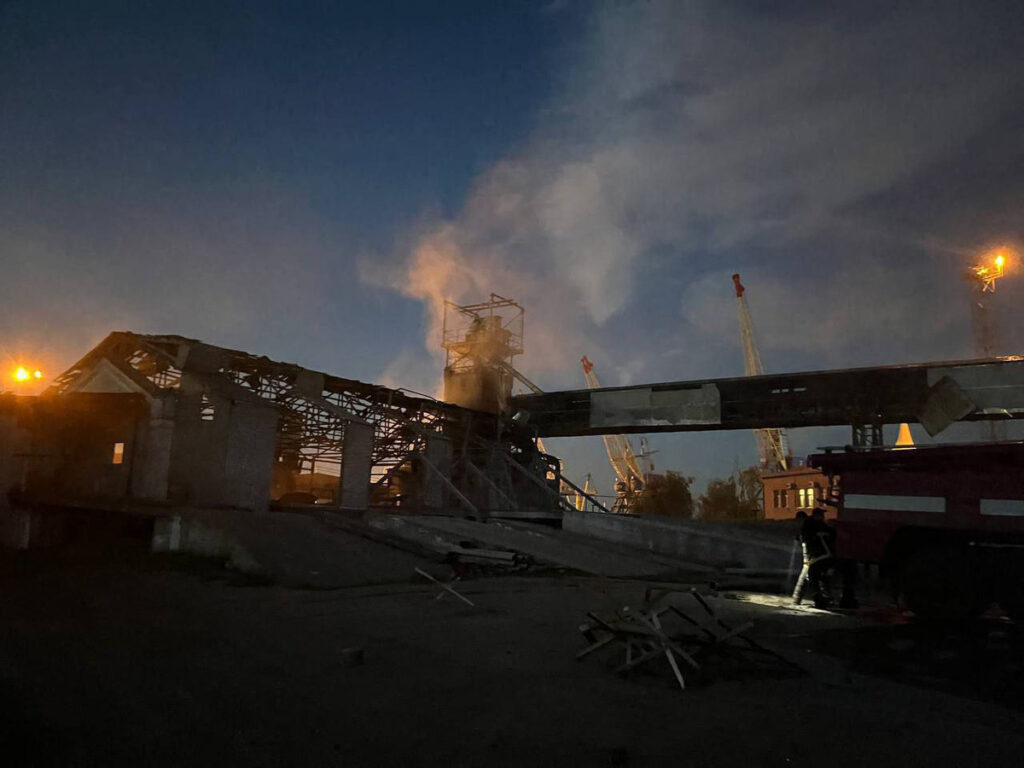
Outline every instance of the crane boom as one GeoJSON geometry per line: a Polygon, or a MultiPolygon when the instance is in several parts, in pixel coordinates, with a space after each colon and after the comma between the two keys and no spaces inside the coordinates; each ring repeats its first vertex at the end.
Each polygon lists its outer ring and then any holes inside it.
{"type": "MultiPolygon", "coordinates": [[[[754,334],[753,321],[745,296],[745,287],[740,283],[740,274],[734,274],[732,278],[737,299],[741,340],[744,352],[744,367],[746,376],[759,376],[765,373],[763,365],[754,334]]],[[[788,469],[789,457],[788,441],[784,431],[780,429],[757,429],[755,433],[761,465],[764,469],[783,470],[788,469]]]]}
{"type": "MultiPolygon", "coordinates": [[[[628,486],[633,480],[645,483],[645,474],[641,468],[636,455],[628,438],[623,435],[605,435],[603,437],[607,453],[611,464],[619,480],[628,486]]],[[[593,364],[585,355],[581,361],[588,388],[597,390],[601,386],[594,370],[593,364]]]]}

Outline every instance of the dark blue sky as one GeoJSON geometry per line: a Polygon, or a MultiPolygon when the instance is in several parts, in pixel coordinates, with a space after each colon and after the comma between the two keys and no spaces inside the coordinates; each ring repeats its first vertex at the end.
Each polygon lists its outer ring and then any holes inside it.
{"type": "MultiPolygon", "coordinates": [[[[48,300],[74,291],[105,294],[100,308],[81,295],[82,321],[96,337],[107,326],[182,328],[178,307],[238,298],[234,286],[268,301],[301,302],[307,294],[317,305],[303,309],[305,339],[291,339],[287,307],[257,312],[265,326],[219,328],[215,311],[203,324],[185,323],[188,331],[213,340],[266,348],[265,333],[274,334],[273,353],[309,360],[316,344],[341,346],[361,362],[351,374],[370,378],[386,364],[346,344],[377,328],[387,337],[419,333],[420,305],[390,296],[353,295],[357,254],[388,250],[420,216],[456,212],[472,178],[527,135],[551,83],[555,42],[579,24],[571,14],[545,15],[540,4],[458,3],[275,3],[25,2],[4,5],[0,38],[0,149],[3,161],[0,213],[8,237],[3,257],[16,274],[5,288],[21,287],[5,303],[6,344],[12,344],[10,322],[59,332],[75,312],[53,320],[48,300]],[[289,277],[289,261],[304,275],[289,277]],[[355,333],[338,333],[354,322],[355,333]]],[[[62,361],[82,348],[85,337],[66,342],[55,335],[31,340],[53,347],[62,361]]],[[[334,359],[320,351],[312,361],[325,365],[334,359]]]]}
{"type": "MultiPolygon", "coordinates": [[[[34,2],[0,2],[0,353],[59,371],[112,329],[180,333],[353,377],[432,391],[439,376],[434,308],[442,297],[473,301],[493,291],[517,298],[527,307],[526,374],[549,389],[581,385],[577,359],[590,354],[606,383],[738,374],[742,369],[729,274],[743,272],[768,368],[789,370],[970,356],[970,332],[962,269],[995,245],[1021,246],[1024,203],[1024,12],[1018,2],[748,4],[727,2],[220,2],[34,2]]],[[[751,436],[656,437],[659,465],[705,478],[754,461],[751,436]]],[[[591,470],[606,489],[610,484],[599,440],[557,441],[574,477],[591,470]]],[[[999,286],[1005,351],[1023,347],[1020,272],[999,286]]],[[[792,436],[798,453],[846,436],[809,431],[792,436]]]]}
{"type": "Polygon", "coordinates": [[[295,185],[319,214],[346,222],[353,235],[382,245],[396,214],[414,217],[427,199],[450,211],[461,201],[468,180],[527,132],[538,101],[545,97],[550,78],[550,43],[567,24],[528,10],[526,4],[443,3],[432,9],[422,3],[64,3],[31,2],[9,5],[4,16],[4,139],[16,161],[13,180],[29,181],[36,192],[64,203],[80,204],[80,189],[66,182],[75,173],[89,174],[96,193],[121,197],[130,183],[184,188],[227,180],[295,185]]]}

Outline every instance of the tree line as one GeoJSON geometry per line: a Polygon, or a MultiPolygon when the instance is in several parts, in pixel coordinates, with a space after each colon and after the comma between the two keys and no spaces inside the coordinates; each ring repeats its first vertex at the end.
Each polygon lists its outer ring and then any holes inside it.
{"type": "Polygon", "coordinates": [[[750,467],[726,478],[710,480],[704,493],[695,499],[692,490],[694,478],[670,471],[662,475],[651,475],[644,490],[635,501],[631,512],[636,515],[678,517],[688,519],[698,518],[715,521],[754,521],[762,518],[762,485],[757,467],[750,467]]]}

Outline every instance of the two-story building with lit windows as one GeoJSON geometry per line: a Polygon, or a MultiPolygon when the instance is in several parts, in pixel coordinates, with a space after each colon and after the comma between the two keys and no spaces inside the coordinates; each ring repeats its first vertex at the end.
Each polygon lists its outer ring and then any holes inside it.
{"type": "Polygon", "coordinates": [[[762,475],[763,490],[764,520],[778,520],[793,519],[800,510],[809,513],[818,502],[826,505],[826,517],[834,518],[836,513],[835,509],[827,505],[828,481],[820,471],[793,461],[796,465],[785,471],[762,475]]]}

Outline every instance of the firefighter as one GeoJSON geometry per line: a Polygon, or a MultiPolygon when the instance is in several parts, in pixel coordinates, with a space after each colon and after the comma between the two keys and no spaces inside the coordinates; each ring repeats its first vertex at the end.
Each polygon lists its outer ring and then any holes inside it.
{"type": "Polygon", "coordinates": [[[809,567],[809,560],[806,546],[803,542],[802,535],[802,527],[808,516],[804,510],[799,510],[794,517],[797,524],[796,530],[795,543],[799,544],[802,558],[802,567],[797,579],[793,595],[794,600],[799,604],[801,600],[801,596],[804,583],[806,580],[809,567]]]}
{"type": "Polygon", "coordinates": [[[816,607],[826,607],[832,604],[831,589],[828,578],[828,571],[833,566],[834,530],[825,523],[825,509],[816,505],[810,517],[805,518],[801,526],[800,537],[803,554],[803,566],[792,597],[797,604],[802,603],[803,593],[809,581],[814,591],[813,599],[816,607]]]}

